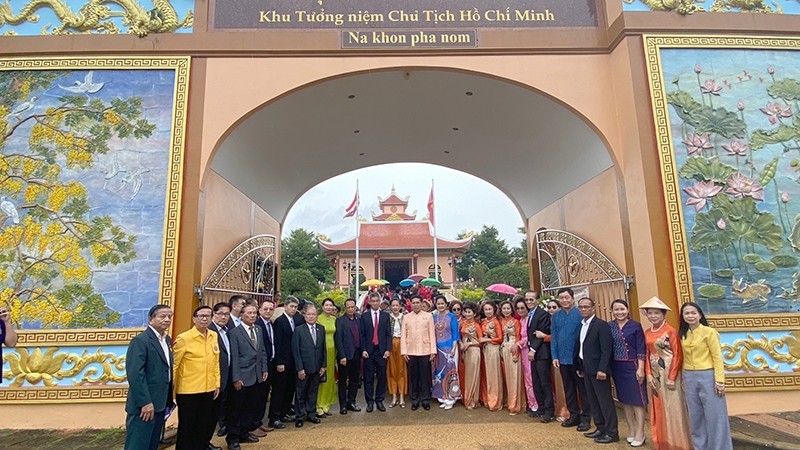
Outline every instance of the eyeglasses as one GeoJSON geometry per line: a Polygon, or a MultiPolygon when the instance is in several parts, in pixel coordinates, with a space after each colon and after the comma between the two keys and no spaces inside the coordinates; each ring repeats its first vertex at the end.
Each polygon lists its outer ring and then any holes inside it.
{"type": "Polygon", "coordinates": [[[547,309],[550,310],[557,310],[558,308],[558,306],[548,306],[547,309]]]}
{"type": "Polygon", "coordinates": [[[219,312],[214,313],[219,316],[230,316],[230,312],[221,312],[217,311],[219,312]]]}
{"type": "Polygon", "coordinates": [[[460,312],[461,310],[461,308],[454,308],[451,310],[455,312],[456,311],[460,312]]]}
{"type": "Polygon", "coordinates": [[[198,319],[205,320],[209,320],[211,319],[211,315],[198,315],[196,316],[198,319]]]}

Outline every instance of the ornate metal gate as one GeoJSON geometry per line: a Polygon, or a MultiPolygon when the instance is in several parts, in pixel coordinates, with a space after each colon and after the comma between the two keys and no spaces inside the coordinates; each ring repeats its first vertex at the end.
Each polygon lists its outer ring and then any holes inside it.
{"type": "Polygon", "coordinates": [[[611,321],[610,303],[615,299],[620,298],[628,300],[628,292],[633,283],[633,277],[625,274],[607,257],[590,243],[574,234],[560,230],[544,229],[536,232],[536,246],[542,295],[556,296],[558,289],[568,287],[576,291],[576,297],[580,297],[577,291],[585,289],[588,296],[595,300],[597,307],[597,316],[611,321]]]}
{"type": "Polygon", "coordinates": [[[277,267],[276,260],[276,237],[271,235],[258,235],[250,238],[237,245],[217,266],[202,286],[198,287],[198,295],[202,303],[210,306],[218,302],[227,301],[233,295],[238,294],[255,298],[261,300],[268,298],[272,298],[275,293],[275,284],[277,267]]]}

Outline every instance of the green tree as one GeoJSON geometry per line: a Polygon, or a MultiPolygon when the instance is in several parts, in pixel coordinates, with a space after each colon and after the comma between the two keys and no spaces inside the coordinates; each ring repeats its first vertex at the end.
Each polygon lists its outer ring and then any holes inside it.
{"type": "Polygon", "coordinates": [[[489,269],[482,261],[476,261],[469,269],[469,278],[473,280],[474,284],[477,286],[485,286],[484,281],[489,269]]]}
{"type": "Polygon", "coordinates": [[[527,265],[523,265],[510,263],[493,268],[487,273],[484,281],[486,285],[498,283],[508,284],[509,285],[519,289],[528,289],[530,286],[530,279],[527,265]]]}
{"type": "Polygon", "coordinates": [[[300,298],[312,300],[322,291],[318,281],[309,269],[283,269],[281,272],[281,291],[284,297],[290,295],[300,298]]]}
{"type": "Polygon", "coordinates": [[[332,280],[334,276],[334,269],[330,262],[321,250],[317,241],[317,237],[313,232],[300,228],[291,231],[287,237],[282,240],[281,247],[282,254],[281,258],[282,270],[291,269],[305,269],[309,270],[315,279],[322,282],[328,282],[332,280]]]}
{"type": "MultiPolygon", "coordinates": [[[[475,234],[473,240],[471,247],[462,258],[462,262],[457,269],[457,275],[461,278],[467,278],[469,275],[469,270],[476,261],[481,261],[490,269],[512,262],[508,246],[504,240],[500,239],[498,230],[493,226],[488,226],[484,225],[479,233],[475,234]]],[[[470,235],[470,233],[463,232],[459,234],[458,238],[462,239],[470,235]]]]}
{"type": "Polygon", "coordinates": [[[527,231],[525,227],[519,227],[518,232],[523,235],[521,241],[517,247],[512,248],[510,253],[512,261],[516,263],[522,263],[527,264],[529,260],[528,245],[527,235],[527,231]]]}
{"type": "Polygon", "coordinates": [[[109,152],[109,141],[129,138],[137,140],[149,137],[156,127],[143,118],[142,100],[138,98],[103,100],[82,95],[59,97],[55,104],[46,108],[19,109],[26,101],[32,104],[68,72],[44,71],[0,71],[0,197],[14,206],[16,213],[2,216],[3,226],[0,234],[0,305],[8,306],[17,327],[28,321],[38,321],[42,328],[99,328],[119,321],[119,314],[109,309],[101,295],[96,293],[91,283],[93,269],[131,261],[136,256],[133,247],[137,237],[128,234],[108,216],[92,214],[87,188],[78,179],[68,179],[68,171],[79,174],[94,168],[98,156],[109,152]]]}

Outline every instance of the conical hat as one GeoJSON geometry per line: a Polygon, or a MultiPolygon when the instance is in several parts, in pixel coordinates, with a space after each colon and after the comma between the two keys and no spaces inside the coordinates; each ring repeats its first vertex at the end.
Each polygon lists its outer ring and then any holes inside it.
{"type": "Polygon", "coordinates": [[[667,311],[671,311],[671,308],[665,304],[662,300],[655,296],[654,296],[638,308],[643,309],[648,309],[652,308],[655,309],[659,309],[667,311]]]}

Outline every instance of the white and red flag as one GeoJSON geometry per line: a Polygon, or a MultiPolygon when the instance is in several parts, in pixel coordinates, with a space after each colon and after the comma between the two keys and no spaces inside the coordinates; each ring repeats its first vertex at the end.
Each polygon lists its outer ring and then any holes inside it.
{"type": "Polygon", "coordinates": [[[427,205],[427,207],[429,215],[429,223],[435,227],[434,216],[434,194],[433,181],[432,184],[431,189],[427,205]]]}
{"type": "Polygon", "coordinates": [[[359,205],[360,200],[359,196],[358,187],[355,194],[355,195],[350,205],[346,209],[345,213],[344,218],[353,217],[357,212],[359,205]]]}

